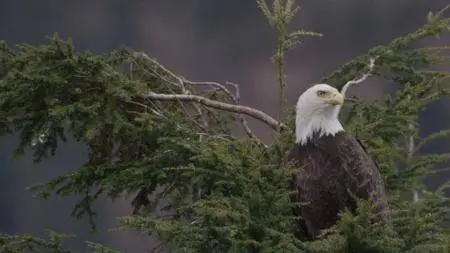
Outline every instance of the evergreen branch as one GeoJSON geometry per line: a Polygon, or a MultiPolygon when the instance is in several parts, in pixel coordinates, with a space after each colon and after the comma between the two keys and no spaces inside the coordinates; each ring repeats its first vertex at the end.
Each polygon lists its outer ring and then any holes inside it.
{"type": "Polygon", "coordinates": [[[284,69],[285,67],[285,54],[287,50],[292,50],[302,42],[299,39],[300,36],[322,36],[322,34],[310,31],[307,31],[300,29],[290,33],[288,31],[288,25],[299,9],[299,6],[294,6],[295,0],[273,0],[272,6],[272,10],[270,10],[265,0],[257,0],[258,7],[259,7],[269,22],[269,24],[277,29],[279,33],[277,45],[274,53],[272,59],[276,65],[276,71],[279,88],[279,92],[278,96],[279,100],[278,117],[279,122],[283,119],[286,101],[285,92],[287,85],[286,77],[284,69]]]}
{"type": "Polygon", "coordinates": [[[57,253],[73,253],[73,251],[66,249],[62,247],[62,243],[63,239],[66,239],[70,235],[60,234],[53,231],[46,231],[49,239],[45,239],[33,236],[29,234],[14,235],[0,234],[0,252],[12,252],[10,253],[18,252],[30,252],[57,253]]]}
{"type": "MultiPolygon", "coordinates": [[[[328,83],[332,82],[339,87],[342,87],[342,82],[354,77],[361,68],[361,63],[367,56],[376,55],[379,57],[381,66],[389,66],[389,68],[393,68],[394,58],[400,56],[404,56],[404,50],[409,48],[412,43],[428,37],[438,37],[439,35],[449,31],[450,25],[450,18],[443,18],[443,12],[447,10],[450,6],[449,5],[439,11],[437,15],[429,15],[433,18],[429,18],[427,23],[418,29],[404,36],[399,37],[393,40],[387,45],[381,46],[377,46],[371,49],[365,54],[358,57],[342,65],[340,69],[323,78],[322,82],[328,83]]],[[[411,62],[406,63],[405,60],[411,61],[413,55],[408,55],[402,62],[404,65],[413,63],[411,62]]],[[[430,66],[436,64],[429,61],[424,62],[423,54],[420,60],[423,64],[430,66]]],[[[409,64],[408,66],[404,66],[405,70],[412,67],[409,64]]],[[[401,62],[397,62],[396,65],[400,63],[401,62]]]]}
{"type": "Polygon", "coordinates": [[[178,100],[188,102],[193,102],[201,104],[205,106],[230,112],[245,114],[249,116],[259,120],[265,123],[269,126],[274,129],[279,129],[280,127],[283,129],[287,128],[287,126],[281,123],[265,113],[259,110],[247,106],[237,105],[230,104],[213,100],[200,96],[196,95],[184,94],[161,94],[149,92],[146,98],[150,100],[163,101],[176,101],[178,100]]]}
{"type": "Polygon", "coordinates": [[[261,10],[268,20],[270,25],[273,26],[274,26],[276,21],[272,13],[267,4],[264,0],[257,0],[257,4],[258,6],[261,10]]]}
{"type": "Polygon", "coordinates": [[[449,138],[450,136],[450,129],[446,129],[448,130],[444,130],[433,133],[427,136],[421,140],[416,147],[414,152],[416,153],[417,152],[427,144],[434,140],[439,139],[445,138],[449,138]]]}
{"type": "Polygon", "coordinates": [[[437,188],[435,191],[437,192],[441,192],[445,190],[450,188],[450,182],[448,179],[447,181],[443,183],[439,186],[437,188]]]}

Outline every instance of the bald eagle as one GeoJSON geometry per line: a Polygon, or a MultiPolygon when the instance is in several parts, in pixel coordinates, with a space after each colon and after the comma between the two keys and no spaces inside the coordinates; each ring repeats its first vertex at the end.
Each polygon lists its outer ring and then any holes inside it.
{"type": "Polygon", "coordinates": [[[298,231],[300,236],[305,239],[312,240],[317,239],[322,229],[329,228],[338,222],[338,212],[347,209],[355,213],[356,209],[356,202],[355,197],[373,201],[375,208],[374,213],[381,220],[390,220],[390,213],[386,197],[384,185],[377,164],[366,152],[360,141],[345,132],[338,118],[339,113],[344,101],[344,95],[335,88],[325,84],[318,84],[309,88],[299,97],[296,107],[296,146],[290,151],[288,158],[299,169],[290,182],[290,187],[292,191],[291,201],[305,203],[293,209],[294,214],[301,217],[298,224],[298,231]]]}

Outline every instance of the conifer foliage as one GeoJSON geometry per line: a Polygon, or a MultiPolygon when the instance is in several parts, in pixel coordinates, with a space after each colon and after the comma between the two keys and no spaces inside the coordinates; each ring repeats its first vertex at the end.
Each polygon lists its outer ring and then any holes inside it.
{"type": "MultiPolygon", "coordinates": [[[[57,153],[58,143],[72,140],[83,143],[89,150],[89,158],[83,166],[53,180],[32,187],[43,199],[53,195],[80,197],[71,214],[77,218],[88,218],[94,230],[96,213],[91,204],[101,196],[113,199],[129,197],[134,213],[119,219],[121,229],[134,231],[144,236],[156,235],[162,242],[154,250],[174,252],[256,252],[260,253],[305,252],[387,252],[450,252],[450,235],[447,225],[449,203],[444,194],[445,185],[432,192],[423,186],[423,179],[437,166],[448,161],[449,154],[423,154],[421,149],[434,140],[450,137],[450,129],[419,138],[419,114],[427,105],[449,95],[449,73],[434,70],[448,59],[449,46],[416,48],[413,43],[425,38],[437,38],[450,30],[450,18],[446,17],[446,8],[436,13],[429,13],[427,23],[422,27],[385,45],[374,47],[322,80],[337,87],[366,73],[369,58],[376,58],[373,75],[398,86],[398,92],[379,101],[365,101],[355,98],[349,100],[341,115],[346,129],[361,140],[380,165],[388,190],[393,219],[392,232],[374,223],[366,203],[360,203],[358,216],[343,211],[341,220],[320,241],[304,242],[295,237],[295,223],[286,183],[295,169],[285,162],[285,154],[293,145],[293,114],[285,104],[284,54],[298,45],[302,36],[321,36],[321,34],[302,30],[288,31],[288,24],[299,10],[293,0],[274,0],[271,4],[258,0],[258,6],[271,25],[280,32],[273,58],[280,88],[280,115],[276,119],[254,108],[240,105],[239,85],[233,83],[197,82],[186,80],[145,54],[126,49],[100,55],[75,51],[71,41],[64,41],[55,36],[45,45],[23,45],[13,48],[3,42],[0,46],[0,129],[2,135],[20,133],[20,142],[16,150],[18,156],[31,151],[37,163],[57,153]],[[273,142],[265,145],[246,124],[248,116],[259,120],[273,129],[273,142]],[[236,137],[231,129],[238,124],[247,135],[236,137]],[[413,201],[410,197],[413,191],[421,191],[419,201],[413,201]]],[[[0,235],[0,252],[68,252],[61,243],[63,235],[51,232],[48,240],[28,235],[0,235]]],[[[88,246],[91,252],[118,252],[89,241],[88,246]]]]}

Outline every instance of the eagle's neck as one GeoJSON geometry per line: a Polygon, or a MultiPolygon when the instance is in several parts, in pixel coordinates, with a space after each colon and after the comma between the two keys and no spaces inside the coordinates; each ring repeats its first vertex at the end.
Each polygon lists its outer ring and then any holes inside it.
{"type": "Polygon", "coordinates": [[[302,109],[301,107],[297,107],[296,120],[296,143],[303,145],[309,141],[316,137],[321,137],[327,135],[331,135],[333,136],[338,133],[344,131],[343,127],[339,121],[338,117],[340,108],[331,108],[327,110],[320,109],[314,110],[302,109]]]}

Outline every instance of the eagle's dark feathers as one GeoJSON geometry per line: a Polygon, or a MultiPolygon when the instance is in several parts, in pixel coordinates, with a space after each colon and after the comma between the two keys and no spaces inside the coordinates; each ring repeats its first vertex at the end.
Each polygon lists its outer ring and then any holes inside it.
{"type": "Polygon", "coordinates": [[[343,131],[333,135],[328,135],[314,138],[306,144],[297,144],[291,151],[288,159],[294,162],[300,170],[292,179],[289,187],[297,193],[291,196],[292,201],[307,204],[294,208],[294,214],[301,217],[298,224],[300,237],[311,240],[317,238],[321,229],[329,228],[337,222],[338,212],[348,208],[351,212],[356,212],[356,203],[349,191],[359,198],[372,200],[376,208],[373,212],[382,220],[390,220],[390,214],[385,195],[384,185],[377,165],[367,153],[359,141],[343,131]]]}

